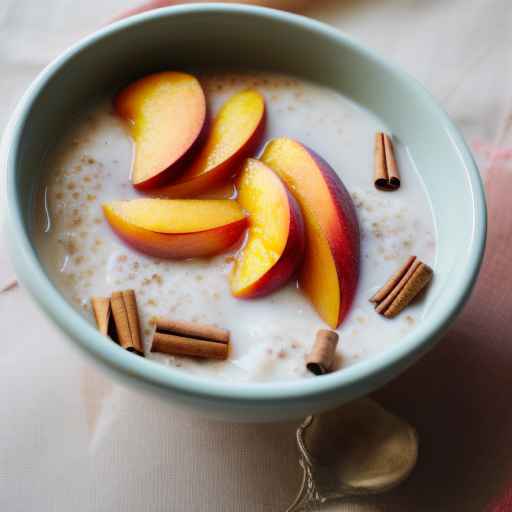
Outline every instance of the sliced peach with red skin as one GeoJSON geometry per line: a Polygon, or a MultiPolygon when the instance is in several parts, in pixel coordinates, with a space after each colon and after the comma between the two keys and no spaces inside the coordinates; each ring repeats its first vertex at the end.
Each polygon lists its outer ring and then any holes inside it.
{"type": "Polygon", "coordinates": [[[205,192],[222,184],[238,170],[244,159],[254,152],[260,142],[264,130],[265,112],[265,104],[263,96],[257,91],[249,89],[236,93],[225,102],[216,116],[204,145],[198,154],[193,160],[189,169],[174,182],[154,192],[161,197],[191,197],[205,192]]]}
{"type": "Polygon", "coordinates": [[[114,201],[103,205],[104,214],[116,234],[128,244],[139,251],[152,256],[176,259],[211,256],[226,250],[239,240],[247,225],[246,215],[235,200],[174,200],[150,198],[142,198],[126,201],[114,201]]]}
{"type": "Polygon", "coordinates": [[[150,189],[167,182],[180,172],[196,146],[204,127],[206,115],[206,103],[202,87],[196,78],[186,73],[167,71],[147,76],[131,84],[121,91],[115,99],[115,109],[119,116],[128,121],[135,148],[131,179],[134,186],[139,189],[150,189]]]}
{"type": "Polygon", "coordinates": [[[299,283],[324,321],[332,328],[337,328],[346,316],[354,299],[358,282],[360,261],[360,237],[357,216],[351,197],[339,177],[326,161],[301,143],[288,138],[277,138],[268,143],[260,159],[278,174],[289,187],[301,207],[306,227],[306,251],[299,279],[299,283]]]}
{"type": "Polygon", "coordinates": [[[243,167],[238,182],[239,193],[238,198],[239,203],[249,214],[249,227],[246,243],[236,260],[230,276],[231,291],[234,296],[241,298],[251,298],[266,295],[286,284],[295,273],[302,260],[304,251],[304,224],[299,206],[282,181],[271,169],[258,160],[248,159],[243,167]]]}

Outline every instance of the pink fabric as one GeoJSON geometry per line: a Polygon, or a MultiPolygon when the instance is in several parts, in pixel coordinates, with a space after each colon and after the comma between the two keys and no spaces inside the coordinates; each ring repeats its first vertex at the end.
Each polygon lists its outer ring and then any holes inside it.
{"type": "Polygon", "coordinates": [[[490,144],[480,140],[475,140],[472,145],[472,146],[475,151],[480,153],[490,160],[496,163],[499,160],[508,160],[512,159],[512,148],[508,147],[501,147],[490,144]]]}

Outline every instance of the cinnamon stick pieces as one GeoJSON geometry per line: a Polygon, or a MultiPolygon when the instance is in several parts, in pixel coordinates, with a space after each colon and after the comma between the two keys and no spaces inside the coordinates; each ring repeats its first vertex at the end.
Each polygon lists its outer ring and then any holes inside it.
{"type": "Polygon", "coordinates": [[[336,332],[322,329],[317,332],[315,342],[313,348],[306,361],[306,365],[307,369],[316,375],[322,375],[330,371],[334,362],[335,353],[339,337],[336,332]]]}
{"type": "Polygon", "coordinates": [[[106,336],[109,336],[109,328],[113,322],[113,319],[111,315],[111,306],[109,297],[92,297],[91,302],[93,312],[98,329],[100,333],[106,336]]]}
{"type": "Polygon", "coordinates": [[[132,289],[119,292],[114,292],[111,297],[93,297],[91,300],[92,307],[96,323],[100,332],[107,336],[127,350],[142,356],[144,355],[143,345],[140,333],[140,323],[135,293],[132,289]]]}
{"type": "Polygon", "coordinates": [[[400,176],[394,153],[392,142],[390,137],[386,133],[378,132],[375,137],[375,170],[374,181],[375,187],[381,190],[389,191],[397,190],[400,186],[400,176]]]}
{"type": "Polygon", "coordinates": [[[229,331],[212,326],[180,321],[172,321],[161,318],[156,318],[155,329],[151,350],[153,352],[160,352],[172,355],[176,355],[223,360],[228,358],[230,335],[229,331]]]}
{"type": "Polygon", "coordinates": [[[377,312],[388,318],[392,318],[399,314],[432,279],[433,273],[432,269],[427,265],[418,260],[415,256],[411,256],[406,262],[370,300],[375,306],[377,312]]]}
{"type": "MultiPolygon", "coordinates": [[[[151,351],[175,355],[214,359],[224,360],[228,358],[230,335],[229,331],[212,326],[180,321],[173,321],[161,318],[157,318],[155,322],[155,330],[153,337],[151,351]]],[[[135,294],[134,290],[126,290],[112,293],[111,297],[92,297],[91,303],[98,330],[104,335],[109,337],[128,351],[144,356],[143,345],[140,330],[140,324],[135,294]]]]}

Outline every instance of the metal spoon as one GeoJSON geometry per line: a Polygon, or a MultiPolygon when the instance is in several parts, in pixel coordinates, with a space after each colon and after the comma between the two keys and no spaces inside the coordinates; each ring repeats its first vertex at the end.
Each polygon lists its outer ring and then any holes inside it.
{"type": "Polygon", "coordinates": [[[303,479],[298,495],[286,512],[312,512],[328,502],[352,496],[370,495],[386,491],[402,482],[412,470],[417,460],[418,448],[418,441],[416,432],[408,423],[392,414],[371,399],[360,399],[336,410],[307,418],[298,429],[296,435],[300,456],[299,463],[303,470],[303,479]]]}

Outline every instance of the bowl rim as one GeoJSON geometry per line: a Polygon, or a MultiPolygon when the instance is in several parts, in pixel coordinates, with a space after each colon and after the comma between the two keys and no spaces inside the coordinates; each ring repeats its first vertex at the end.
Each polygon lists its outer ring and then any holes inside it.
{"type": "Polygon", "coordinates": [[[426,350],[459,312],[470,293],[478,274],[485,247],[487,219],[485,198],[482,180],[472,156],[461,135],[443,110],[419,82],[396,66],[388,62],[344,33],[321,22],[302,16],[272,9],[246,5],[218,3],[200,3],[168,7],[143,13],[113,23],[80,40],[60,55],[41,72],[23,96],[13,114],[4,137],[4,153],[6,169],[7,217],[10,246],[16,250],[14,261],[20,280],[36,301],[62,330],[85,350],[111,368],[138,379],[148,384],[184,395],[231,402],[260,403],[277,399],[295,401],[305,400],[355,385],[385,373],[391,368],[426,350]],[[450,307],[419,325],[395,346],[344,369],[318,378],[292,381],[274,381],[266,383],[233,383],[184,373],[157,362],[134,356],[113,343],[105,343],[104,337],[66,301],[47,276],[31,244],[28,230],[25,230],[20,202],[16,189],[16,157],[25,122],[34,100],[45,87],[50,78],[59,72],[64,63],[96,42],[133,26],[155,19],[198,12],[237,13],[272,19],[304,29],[330,39],[383,68],[415,93],[439,118],[442,130],[450,139],[453,147],[459,153],[469,184],[472,208],[472,231],[468,252],[468,263],[461,278],[451,290],[450,307]]]}

